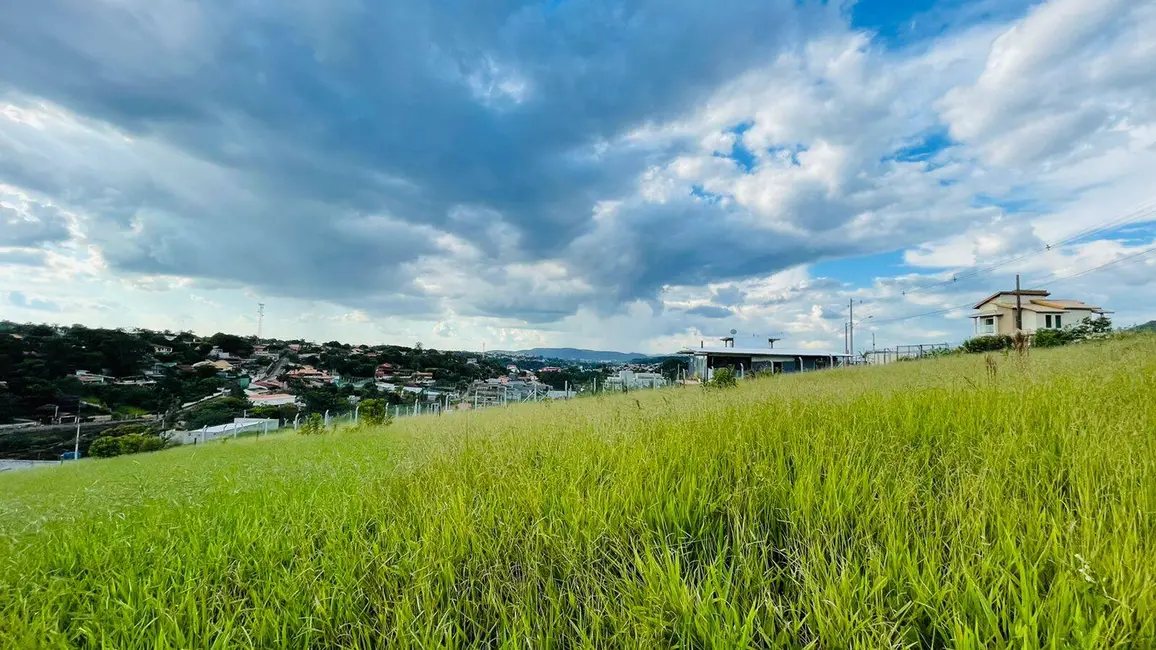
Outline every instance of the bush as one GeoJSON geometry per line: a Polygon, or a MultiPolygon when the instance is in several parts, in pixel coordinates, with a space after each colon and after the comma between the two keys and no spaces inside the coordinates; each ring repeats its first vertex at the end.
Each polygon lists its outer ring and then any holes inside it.
{"type": "Polygon", "coordinates": [[[1011,335],[990,335],[976,337],[965,341],[961,346],[962,351],[969,353],[977,353],[1001,351],[1011,348],[1013,343],[1011,335]]]}
{"type": "Polygon", "coordinates": [[[140,434],[130,434],[117,438],[120,448],[120,454],[125,455],[138,453],[141,451],[147,437],[140,434]]]}
{"type": "Polygon", "coordinates": [[[91,443],[88,452],[90,456],[97,458],[104,458],[115,457],[121,453],[121,448],[118,439],[110,436],[102,436],[91,443]]]}
{"type": "Polygon", "coordinates": [[[165,440],[156,436],[146,436],[140,446],[140,452],[151,452],[158,451],[164,448],[166,444],[165,440]]]}
{"type": "Polygon", "coordinates": [[[713,378],[708,384],[716,388],[734,388],[737,384],[737,379],[733,369],[727,367],[714,369],[713,378]]]}
{"type": "Polygon", "coordinates": [[[1069,330],[1061,330],[1043,329],[1037,331],[1033,337],[1032,342],[1032,346],[1042,348],[1057,347],[1065,345],[1071,342],[1077,338],[1073,332],[1069,330]]]}
{"type": "Polygon", "coordinates": [[[385,400],[379,399],[369,399],[361,402],[359,406],[359,418],[368,426],[386,426],[392,423],[392,417],[388,410],[388,406],[385,400]]]}
{"type": "Polygon", "coordinates": [[[300,425],[299,433],[303,435],[315,435],[324,433],[325,429],[324,420],[321,414],[317,413],[313,413],[300,425]]]}

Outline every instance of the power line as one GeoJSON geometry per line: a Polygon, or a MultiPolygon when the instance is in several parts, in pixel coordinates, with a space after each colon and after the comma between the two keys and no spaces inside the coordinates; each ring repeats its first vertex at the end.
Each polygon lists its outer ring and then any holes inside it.
{"type": "MultiPolygon", "coordinates": [[[[1133,222],[1143,222],[1156,215],[1156,200],[1121,216],[1076,233],[1064,239],[999,262],[953,275],[950,279],[915,288],[902,290],[899,297],[952,285],[964,280],[968,280],[1040,254],[1049,252],[1053,249],[1073,243],[1081,239],[1097,235],[1133,222]]],[[[880,302],[898,297],[875,299],[875,301],[880,302]]]]}
{"type": "Polygon", "coordinates": [[[1066,276],[1045,278],[1040,280],[1034,280],[1028,284],[1052,283],[1080,277],[1113,265],[1138,258],[1141,258],[1156,251],[1156,245],[1142,251],[1124,256],[1089,269],[1074,273],[1066,276]]]}
{"type": "MultiPolygon", "coordinates": [[[[1156,245],[1149,248],[1066,276],[1047,278],[1027,283],[1034,284],[1053,283],[1083,276],[1117,264],[1143,257],[1156,252],[1156,245]]],[[[912,319],[942,314],[972,306],[973,301],[962,305],[942,308],[931,311],[883,320],[874,320],[873,325],[878,325],[904,321],[912,319]]]]}

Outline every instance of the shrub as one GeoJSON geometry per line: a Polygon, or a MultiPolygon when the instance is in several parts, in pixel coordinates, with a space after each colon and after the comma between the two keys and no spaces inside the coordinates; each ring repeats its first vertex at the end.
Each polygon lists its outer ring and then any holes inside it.
{"type": "Polygon", "coordinates": [[[102,436],[91,443],[88,452],[90,456],[97,458],[104,458],[115,457],[121,453],[121,448],[118,439],[110,436],[102,436]]]}
{"type": "Polygon", "coordinates": [[[165,447],[166,441],[160,437],[154,436],[146,436],[140,446],[140,452],[152,452],[161,450],[165,447]]]}
{"type": "Polygon", "coordinates": [[[1012,337],[1008,335],[990,335],[976,337],[965,341],[961,346],[962,351],[969,353],[978,353],[1000,351],[1008,349],[1013,345],[1012,337]]]}
{"type": "Polygon", "coordinates": [[[324,420],[321,414],[317,413],[313,413],[308,416],[300,426],[299,433],[303,435],[315,435],[324,433],[325,429],[324,420]]]}
{"type": "Polygon", "coordinates": [[[388,410],[388,406],[385,400],[379,399],[369,399],[361,402],[359,406],[359,418],[368,426],[386,426],[392,423],[392,417],[388,410]]]}
{"type": "Polygon", "coordinates": [[[1061,330],[1043,329],[1037,331],[1034,336],[1032,342],[1033,346],[1042,348],[1057,347],[1065,345],[1076,339],[1075,334],[1069,330],[1061,330]]]}
{"type": "Polygon", "coordinates": [[[710,382],[710,385],[716,388],[731,388],[737,386],[737,379],[733,369],[727,367],[715,369],[713,374],[713,378],[710,382]]]}
{"type": "Polygon", "coordinates": [[[117,438],[119,445],[121,455],[125,455],[137,453],[141,451],[147,437],[140,434],[128,434],[117,438]]]}

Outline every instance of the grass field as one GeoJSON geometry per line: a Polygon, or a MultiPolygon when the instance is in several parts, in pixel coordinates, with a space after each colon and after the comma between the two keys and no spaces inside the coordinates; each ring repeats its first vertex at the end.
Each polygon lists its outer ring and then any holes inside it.
{"type": "Polygon", "coordinates": [[[1156,646],[1156,337],[1136,337],[1020,356],[972,356],[754,380],[728,392],[681,388],[404,421],[384,431],[242,440],[0,476],[0,646],[119,648],[489,647],[1144,648],[1156,646]]]}

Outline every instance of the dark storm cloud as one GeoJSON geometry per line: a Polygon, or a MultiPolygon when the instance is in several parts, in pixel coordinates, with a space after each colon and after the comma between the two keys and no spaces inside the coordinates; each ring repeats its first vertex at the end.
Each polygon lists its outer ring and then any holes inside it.
{"type": "MultiPolygon", "coordinates": [[[[722,4],[680,0],[530,2],[406,3],[275,1],[183,3],[171,0],[109,4],[48,0],[9,7],[0,26],[0,94],[45,99],[185,157],[97,161],[69,147],[0,163],[0,179],[66,198],[95,219],[91,234],[115,270],[243,281],[272,292],[358,303],[393,296],[413,309],[429,309],[405,264],[436,252],[439,230],[476,243],[493,264],[561,257],[594,282],[606,302],[651,297],[664,282],[695,282],[775,270],[806,259],[805,250],[744,249],[733,233],[708,233],[707,242],[738,249],[716,260],[670,236],[631,228],[607,238],[630,242],[630,264],[622,266],[590,251],[574,257],[568,247],[597,231],[591,217],[595,202],[630,194],[639,173],[665,153],[629,148],[598,149],[598,145],[648,123],[660,123],[694,109],[714,88],[768,58],[801,31],[833,17],[828,7],[799,7],[795,1],[744,0],[722,4]],[[515,243],[502,247],[479,236],[476,220],[454,218],[464,209],[497,216],[515,243]]],[[[516,299],[484,301],[479,310],[550,320],[574,311],[582,296],[535,306],[516,299]]],[[[725,215],[698,205],[685,223],[663,222],[689,238],[725,215]]]]}

